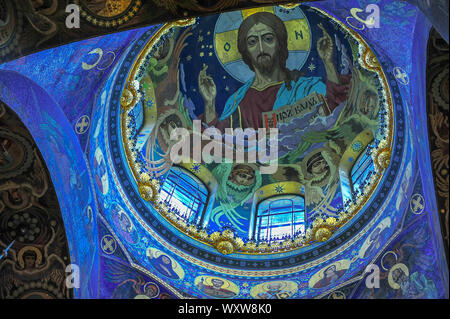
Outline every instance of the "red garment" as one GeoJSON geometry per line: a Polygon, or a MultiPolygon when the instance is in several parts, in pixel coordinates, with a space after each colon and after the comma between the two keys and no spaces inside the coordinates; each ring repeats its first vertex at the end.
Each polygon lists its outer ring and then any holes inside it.
{"type": "MultiPolygon", "coordinates": [[[[276,99],[277,93],[281,86],[281,84],[277,84],[260,91],[252,87],[247,92],[238,107],[240,111],[241,119],[241,128],[261,128],[263,127],[261,114],[272,110],[276,99]]],[[[214,126],[224,133],[224,128],[231,128],[230,116],[219,123],[217,113],[215,119],[208,124],[208,126],[214,126]]],[[[204,114],[199,116],[200,120],[204,121],[204,114]]]]}
{"type": "Polygon", "coordinates": [[[248,90],[243,99],[239,105],[241,114],[242,124],[242,128],[262,128],[263,126],[261,113],[271,111],[275,102],[278,91],[282,84],[277,84],[260,91],[252,87],[248,90]]]}
{"type": "MultiPolygon", "coordinates": [[[[277,94],[282,84],[276,84],[278,85],[271,86],[263,90],[258,90],[252,87],[247,92],[238,107],[240,109],[241,119],[240,127],[245,128],[263,128],[262,117],[262,113],[265,112],[271,111],[275,102],[277,94]]],[[[340,75],[341,85],[327,80],[326,85],[326,97],[328,106],[331,112],[341,103],[347,99],[350,86],[351,75],[340,75]]],[[[219,123],[217,113],[215,119],[206,125],[213,126],[224,132],[224,128],[231,128],[230,116],[219,123]]],[[[200,120],[204,121],[204,113],[199,116],[200,120]]]]}
{"type": "Polygon", "coordinates": [[[351,74],[347,75],[340,75],[340,83],[342,84],[337,84],[333,82],[327,80],[326,85],[326,93],[327,103],[331,111],[331,112],[341,103],[348,99],[348,94],[350,87],[351,78],[351,74]]]}

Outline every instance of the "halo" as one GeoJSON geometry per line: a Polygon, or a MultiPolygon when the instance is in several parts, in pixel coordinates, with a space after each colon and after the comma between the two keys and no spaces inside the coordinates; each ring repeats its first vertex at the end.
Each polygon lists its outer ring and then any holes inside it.
{"type": "Polygon", "coordinates": [[[380,235],[382,231],[390,227],[391,225],[391,221],[390,217],[387,217],[381,221],[369,234],[365,240],[363,244],[360,249],[358,254],[359,258],[363,258],[364,255],[369,247],[372,243],[372,240],[370,240],[371,235],[375,232],[376,229],[380,229],[380,235]]]}
{"type": "MultiPolygon", "coordinates": [[[[320,147],[310,152],[301,160],[300,165],[301,171],[305,177],[309,177],[312,175],[311,174],[307,172],[307,162],[314,156],[319,153],[325,153],[326,151],[327,150],[323,147],[320,147]]],[[[322,154],[322,158],[326,161],[328,166],[330,166],[330,163],[325,159],[324,154],[322,154]]]]}
{"type": "Polygon", "coordinates": [[[281,283],[281,285],[280,289],[284,289],[289,287],[286,286],[288,286],[288,282],[284,281],[269,281],[271,282],[267,282],[263,283],[261,288],[267,291],[268,289],[269,291],[268,285],[269,287],[269,284],[277,283],[281,283]]]}
{"type": "Polygon", "coordinates": [[[346,295],[341,291],[338,290],[338,291],[331,292],[328,296],[328,299],[346,299],[346,295]]]}
{"type": "Polygon", "coordinates": [[[159,250],[158,249],[149,247],[147,250],[147,256],[151,258],[149,259],[155,259],[164,254],[165,255],[167,256],[168,255],[159,250]]]}
{"type": "Polygon", "coordinates": [[[325,277],[325,270],[329,268],[334,265],[336,267],[336,271],[344,270],[346,271],[350,268],[351,262],[351,260],[347,259],[342,259],[327,265],[316,272],[309,280],[309,287],[312,288],[319,281],[325,277]]]}
{"type": "Polygon", "coordinates": [[[253,77],[254,72],[249,69],[242,59],[237,47],[237,35],[240,24],[249,16],[258,12],[268,12],[276,15],[283,21],[286,27],[288,35],[288,45],[289,55],[286,63],[287,69],[301,69],[308,58],[311,48],[312,37],[309,22],[299,6],[295,6],[289,9],[278,6],[265,7],[222,13],[217,20],[214,31],[214,50],[217,58],[225,70],[235,79],[240,82],[245,83],[253,77]]]}
{"type": "Polygon", "coordinates": [[[201,277],[203,277],[207,285],[212,285],[212,280],[214,279],[218,279],[224,282],[222,288],[226,289],[230,287],[231,287],[231,282],[226,279],[217,277],[209,276],[201,276],[200,279],[201,281],[201,277]]]}
{"type": "Polygon", "coordinates": [[[409,271],[408,267],[404,264],[403,263],[399,263],[395,265],[389,270],[388,277],[388,281],[390,286],[394,289],[400,289],[400,285],[395,282],[394,283],[392,272],[397,269],[401,269],[406,275],[407,276],[409,276],[409,271]]]}
{"type": "Polygon", "coordinates": [[[26,246],[19,250],[17,260],[18,258],[18,262],[21,268],[24,269],[25,267],[23,256],[23,254],[27,251],[32,251],[36,253],[36,263],[35,261],[36,266],[40,265],[42,261],[42,254],[39,249],[33,246],[26,246]]]}
{"type": "Polygon", "coordinates": [[[392,251],[386,251],[388,252],[384,253],[382,257],[381,256],[381,260],[380,263],[383,270],[387,271],[389,269],[384,267],[384,259],[386,255],[391,254],[396,257],[395,258],[396,262],[398,259],[398,257],[396,253],[392,251]]]}
{"type": "MultiPolygon", "coordinates": [[[[120,208],[118,212],[118,216],[120,219],[122,214],[123,215],[127,218],[130,223],[130,233],[134,230],[134,226],[132,221],[130,217],[126,213],[119,205],[116,205],[120,207],[119,208],[120,208]]],[[[121,228],[120,224],[119,227],[120,228],[121,228]]],[[[123,230],[126,231],[128,230],[123,230]]]]}
{"type": "Polygon", "coordinates": [[[144,285],[143,290],[145,294],[146,288],[150,285],[152,285],[157,288],[157,293],[155,294],[156,295],[150,298],[154,298],[158,296],[160,292],[159,286],[152,282],[148,282],[144,285]]]}

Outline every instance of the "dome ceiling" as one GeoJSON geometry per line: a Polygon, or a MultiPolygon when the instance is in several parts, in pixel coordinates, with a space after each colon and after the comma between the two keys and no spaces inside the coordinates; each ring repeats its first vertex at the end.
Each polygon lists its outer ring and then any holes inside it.
{"type": "MultiPolygon", "coordinates": [[[[259,298],[386,297],[401,290],[393,271],[426,281],[429,296],[441,296],[445,289],[439,273],[441,261],[430,261],[427,251],[440,252],[433,240],[433,205],[427,196],[424,150],[413,119],[422,100],[416,93],[422,90],[416,59],[423,59],[424,33],[416,34],[410,30],[428,30],[415,7],[394,1],[382,1],[377,4],[383,12],[379,20],[367,25],[349,15],[351,7],[367,7],[366,0],[348,4],[319,1],[309,3],[251,8],[193,17],[92,39],[45,51],[2,65],[0,75],[3,100],[14,109],[14,90],[12,70],[21,73],[46,90],[68,119],[51,124],[73,130],[69,140],[81,146],[64,151],[81,163],[76,175],[70,163],[46,162],[51,172],[54,166],[69,183],[54,186],[61,202],[72,209],[62,210],[66,228],[72,229],[68,237],[72,259],[84,261],[85,268],[100,276],[86,275],[81,280],[89,286],[79,296],[94,296],[97,289],[102,298],[259,298]],[[77,216],[70,192],[76,192],[76,201],[98,221],[87,243],[85,238],[82,245],[71,244],[74,238],[82,238],[68,216],[77,216]],[[376,293],[363,284],[367,265],[378,265],[386,289],[376,293]],[[74,189],[77,174],[86,180],[86,197],[74,189]],[[413,255],[407,245],[412,244],[422,253],[413,255]],[[415,258],[426,260],[421,267],[415,258]]],[[[40,125],[25,122],[33,136],[44,136],[40,125]]],[[[17,115],[23,118],[26,109],[25,101],[17,115]]],[[[86,7],[83,12],[91,14],[96,10],[86,7]]]]}
{"type": "MultiPolygon", "coordinates": [[[[123,240],[127,250],[145,267],[164,277],[170,284],[195,296],[219,297],[213,287],[221,282],[226,297],[256,297],[271,284],[283,285],[290,296],[316,296],[332,287],[324,278],[332,269],[341,283],[360,273],[388,240],[402,220],[406,194],[411,191],[414,167],[411,131],[406,126],[405,103],[400,92],[403,80],[395,76],[400,70],[375,42],[363,38],[353,29],[321,10],[302,5],[289,7],[269,7],[225,13],[152,27],[129,48],[105,86],[97,104],[97,116],[94,121],[90,158],[100,193],[100,202],[108,221],[123,240]],[[189,156],[178,163],[169,155],[176,142],[170,139],[171,132],[180,127],[186,129],[188,141],[196,138],[196,120],[206,125],[207,93],[200,83],[206,78],[216,87],[215,110],[222,140],[228,138],[224,128],[269,128],[270,123],[256,120],[252,122],[245,113],[237,123],[229,118],[238,114],[230,101],[239,98],[238,104],[254,107],[245,99],[254,75],[238,53],[238,30],[243,20],[264,11],[277,17],[286,28],[288,57],[285,65],[290,70],[300,69],[302,73],[293,83],[297,96],[277,96],[279,112],[260,112],[259,116],[279,119],[277,166],[271,174],[264,174],[261,162],[227,163],[222,159],[207,163],[187,146],[189,156]],[[292,206],[289,227],[284,227],[283,218],[271,217],[267,207],[277,206],[278,212],[285,209],[286,203],[292,206]],[[324,38],[332,42],[332,59],[324,61],[321,44],[324,38]],[[283,107],[298,100],[298,112],[283,119],[283,107]],[[321,104],[311,102],[312,91],[321,92],[316,98],[326,100],[321,104]],[[337,72],[336,83],[331,83],[330,64],[337,72]],[[308,92],[302,85],[317,86],[308,92]],[[177,190],[181,182],[185,188],[177,190]]],[[[252,146],[245,145],[248,156],[252,146]]],[[[234,149],[242,146],[235,140],[234,149]]],[[[199,142],[204,151],[206,143],[199,142]]]]}
{"type": "MultiPolygon", "coordinates": [[[[249,145],[242,160],[237,158],[239,147],[245,147],[237,139],[231,149],[234,153],[229,163],[224,162],[227,155],[214,157],[213,163],[203,164],[207,160],[207,143],[203,143],[202,157],[193,154],[181,164],[207,185],[209,207],[200,212],[197,223],[191,215],[187,220],[188,225],[177,225],[186,229],[189,225],[200,226],[210,235],[227,225],[234,230],[239,238],[251,238],[267,245],[271,240],[280,241],[284,235],[253,234],[255,225],[252,216],[260,203],[274,196],[298,195],[302,197],[300,205],[305,212],[293,226],[295,230],[282,245],[285,249],[267,247],[249,243],[244,246],[235,242],[243,252],[267,252],[305,247],[312,241],[325,241],[337,229],[352,218],[370,197],[390,160],[393,125],[393,105],[385,76],[374,55],[366,45],[355,38],[345,46],[345,33],[335,37],[340,46],[337,61],[342,67],[339,86],[327,81],[326,90],[320,78],[326,79],[326,72],[311,40],[311,25],[326,25],[326,18],[313,11],[306,15],[298,6],[292,9],[279,7],[261,8],[259,12],[268,12],[285,20],[288,37],[286,68],[301,69],[307,60],[310,74],[296,81],[295,97],[285,95],[275,100],[274,113],[254,111],[245,115],[243,106],[237,107],[235,112],[242,112],[238,129],[268,128],[268,118],[279,120],[271,125],[278,127],[277,145],[269,150],[278,152],[274,157],[276,164],[261,168],[261,158],[251,162],[252,149],[249,145]],[[365,164],[360,160],[361,169],[353,182],[347,177],[359,158],[370,157],[365,164]],[[308,231],[318,218],[328,221],[324,227],[317,226],[308,231]],[[352,91],[349,91],[352,67],[356,69],[352,91]],[[347,208],[352,200],[360,206],[349,212],[347,208]],[[285,106],[292,100],[297,103],[293,108],[285,106]],[[327,100],[319,106],[319,99],[324,99],[325,91],[327,100]],[[324,90],[318,96],[315,90],[324,90]],[[248,119],[253,114],[256,120],[248,119]]],[[[236,46],[237,31],[242,19],[259,11],[253,10],[228,13],[198,20],[193,26],[181,27],[165,25],[149,42],[144,49],[146,55],[136,62],[122,96],[124,109],[129,112],[122,113],[123,142],[129,163],[142,193],[147,182],[159,189],[167,178],[167,171],[174,164],[170,154],[176,141],[171,141],[170,134],[177,124],[195,133],[195,124],[204,114],[202,94],[198,93],[200,77],[213,74],[212,80],[219,89],[215,99],[216,113],[225,119],[216,126],[222,127],[223,142],[240,133],[226,133],[227,127],[237,128],[229,121],[235,115],[225,108],[231,108],[230,100],[251,96],[237,91],[242,84],[252,80],[252,72],[242,60],[236,46]],[[208,72],[195,70],[203,63],[208,72]],[[170,31],[165,40],[157,36],[170,31]],[[173,82],[179,79],[182,85],[178,88],[173,82]],[[174,61],[178,61],[179,69],[173,69],[174,61]],[[138,83],[140,94],[132,87],[138,83]],[[142,95],[140,102],[132,95],[142,95]],[[236,16],[232,25],[225,24],[236,16]]],[[[175,210],[182,214],[183,209],[170,204],[164,192],[156,199],[149,193],[149,200],[158,205],[161,200],[165,205],[159,210],[169,219],[177,218],[170,211],[175,210]]],[[[191,231],[192,235],[201,240],[205,233],[191,231]]],[[[255,134],[259,144],[262,138],[255,134]]],[[[316,35],[321,32],[317,26],[316,35]]]]}

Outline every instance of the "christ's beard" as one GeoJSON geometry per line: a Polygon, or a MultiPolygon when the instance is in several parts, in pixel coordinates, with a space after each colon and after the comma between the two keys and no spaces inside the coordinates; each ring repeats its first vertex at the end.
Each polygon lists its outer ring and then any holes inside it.
{"type": "Polygon", "coordinates": [[[276,57],[275,56],[271,56],[267,54],[260,54],[256,59],[256,61],[254,61],[254,65],[255,69],[258,69],[261,74],[270,74],[273,70],[274,63],[276,59],[276,57]]]}

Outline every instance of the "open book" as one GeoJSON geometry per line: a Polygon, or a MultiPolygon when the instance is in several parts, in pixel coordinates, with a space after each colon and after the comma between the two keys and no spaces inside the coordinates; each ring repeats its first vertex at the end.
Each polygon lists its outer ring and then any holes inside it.
{"type": "Polygon", "coordinates": [[[301,99],[290,105],[283,106],[274,110],[267,112],[262,113],[263,120],[263,124],[265,128],[276,128],[278,123],[289,123],[292,118],[300,117],[313,112],[315,114],[324,116],[329,115],[331,111],[328,106],[325,97],[321,94],[317,94],[315,91],[306,97],[301,99]]]}

